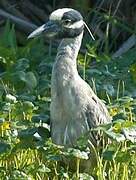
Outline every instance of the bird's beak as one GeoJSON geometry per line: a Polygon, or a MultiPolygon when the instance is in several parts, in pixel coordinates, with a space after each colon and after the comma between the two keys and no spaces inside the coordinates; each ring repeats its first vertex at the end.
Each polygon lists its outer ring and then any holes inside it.
{"type": "Polygon", "coordinates": [[[58,33],[60,29],[58,24],[54,21],[50,21],[52,20],[48,21],[45,25],[44,23],[43,25],[39,27],[31,33],[28,37],[28,39],[33,38],[42,34],[43,33],[46,35],[44,36],[51,38],[58,34],[58,33]]]}

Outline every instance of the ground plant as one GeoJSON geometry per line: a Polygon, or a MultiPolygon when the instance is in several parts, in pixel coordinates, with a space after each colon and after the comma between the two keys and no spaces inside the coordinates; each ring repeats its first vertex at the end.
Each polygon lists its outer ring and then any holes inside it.
{"type": "Polygon", "coordinates": [[[86,146],[86,141],[82,137],[79,141],[79,147],[65,149],[64,147],[53,144],[50,137],[50,118],[49,114],[51,97],[50,98],[51,72],[56,52],[56,45],[52,45],[46,44],[44,38],[39,38],[32,40],[26,40],[24,46],[19,46],[16,39],[16,34],[14,26],[8,20],[3,33],[0,38],[0,180],[44,180],[48,179],[59,180],[74,180],[79,179],[91,180],[95,179],[102,180],[132,180],[136,179],[136,95],[136,46],[120,57],[114,58],[109,54],[108,44],[106,44],[106,50],[98,52],[99,44],[97,40],[95,42],[89,41],[83,42],[85,49],[85,53],[80,52],[78,59],[78,69],[80,74],[90,85],[99,97],[104,100],[113,119],[112,124],[98,127],[93,131],[101,131],[103,135],[103,142],[105,137],[109,138],[109,143],[105,141],[101,149],[92,146],[97,160],[97,166],[88,172],[84,172],[80,171],[80,164],[83,160],[87,160],[89,150],[86,146]],[[69,166],[60,163],[62,157],[69,159],[76,159],[75,164],[75,171],[71,170],[69,166]]]}

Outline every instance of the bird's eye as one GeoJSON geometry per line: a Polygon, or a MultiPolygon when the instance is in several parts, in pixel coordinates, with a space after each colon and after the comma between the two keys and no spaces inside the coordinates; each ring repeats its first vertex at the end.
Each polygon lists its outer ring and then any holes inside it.
{"type": "Polygon", "coordinates": [[[63,25],[67,25],[71,23],[71,20],[67,19],[63,21],[63,25]]]}

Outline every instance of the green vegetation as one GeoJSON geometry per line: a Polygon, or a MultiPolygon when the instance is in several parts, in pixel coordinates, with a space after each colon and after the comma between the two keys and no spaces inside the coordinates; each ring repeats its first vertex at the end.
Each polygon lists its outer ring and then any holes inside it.
{"type": "Polygon", "coordinates": [[[25,47],[20,47],[17,45],[14,27],[7,22],[4,33],[0,38],[0,125],[0,180],[17,180],[21,179],[25,180],[35,180],[52,179],[56,180],[65,179],[69,180],[74,179],[81,179],[90,180],[96,177],[100,180],[115,180],[119,179],[121,180],[136,179],[136,173],[135,169],[136,165],[136,101],[136,72],[136,48],[131,49],[121,57],[112,59],[109,54],[108,44],[106,42],[106,51],[103,53],[96,51],[99,47],[99,42],[95,42],[87,44],[87,50],[86,55],[80,54],[78,58],[78,66],[81,76],[86,79],[101,98],[106,101],[110,113],[113,118],[113,124],[105,126],[99,127],[94,131],[102,131],[104,136],[109,137],[111,143],[104,142],[102,150],[92,147],[96,156],[97,164],[95,168],[88,173],[80,173],[79,169],[79,165],[83,159],[88,159],[88,148],[85,147],[85,142],[79,140],[79,148],[65,149],[52,143],[50,138],[49,123],[50,87],[50,83],[51,71],[54,58],[56,52],[56,48],[49,49],[44,43],[42,39],[38,39],[27,41],[25,47]],[[63,156],[70,160],[75,159],[75,171],[70,170],[69,166],[65,166],[59,163],[63,156]]]}

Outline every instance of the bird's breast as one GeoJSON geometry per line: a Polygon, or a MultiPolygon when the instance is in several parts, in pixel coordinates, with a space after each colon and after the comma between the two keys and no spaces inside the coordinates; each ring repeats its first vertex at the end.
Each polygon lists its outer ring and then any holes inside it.
{"type": "Polygon", "coordinates": [[[57,73],[54,77],[52,81],[52,87],[51,92],[52,102],[53,106],[57,107],[56,112],[58,108],[59,109],[61,109],[58,111],[66,111],[68,115],[66,116],[70,116],[70,114],[69,112],[73,113],[73,111],[77,105],[78,101],[77,103],[78,96],[75,92],[75,85],[73,81],[75,81],[73,76],[65,74],[61,74],[57,73]]]}

